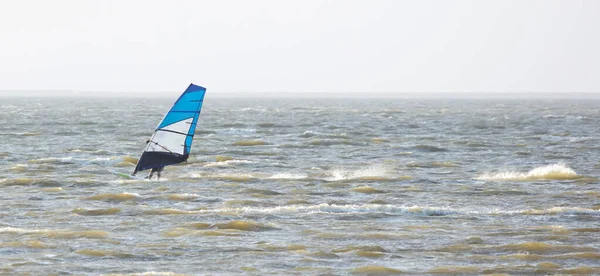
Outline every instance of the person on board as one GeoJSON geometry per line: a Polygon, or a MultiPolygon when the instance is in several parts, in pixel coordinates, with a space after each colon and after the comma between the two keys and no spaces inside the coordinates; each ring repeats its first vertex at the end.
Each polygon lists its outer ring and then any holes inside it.
{"type": "Polygon", "coordinates": [[[157,175],[157,181],[160,180],[162,170],[164,169],[164,166],[160,166],[162,167],[152,168],[149,174],[146,178],[151,180],[154,173],[158,174],[157,175]]]}
{"type": "MultiPolygon", "coordinates": [[[[160,180],[161,172],[163,171],[164,167],[165,166],[161,166],[159,167],[151,168],[151,170],[148,176],[145,177],[145,179],[151,179],[155,172],[156,174],[157,172],[157,180],[160,180]]],[[[132,176],[136,176],[136,175],[138,171],[137,165],[133,173],[132,172],[132,176]]],[[[149,138],[146,142],[147,145],[150,141],[150,139],[149,138]]]]}
{"type": "MultiPolygon", "coordinates": [[[[145,177],[145,179],[151,179],[155,172],[157,175],[157,180],[160,180],[161,174],[164,168],[164,166],[160,166],[162,167],[151,168],[151,170],[148,176],[145,177]]],[[[136,176],[137,172],[137,167],[136,169],[132,174],[132,176],[136,176]]]]}

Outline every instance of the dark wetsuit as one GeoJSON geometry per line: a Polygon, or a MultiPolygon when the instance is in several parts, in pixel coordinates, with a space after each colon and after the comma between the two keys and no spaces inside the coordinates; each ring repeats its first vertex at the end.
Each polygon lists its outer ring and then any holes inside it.
{"type": "Polygon", "coordinates": [[[160,180],[161,173],[164,168],[164,165],[163,167],[153,168],[151,170],[149,174],[146,178],[150,180],[155,172],[157,173],[157,180],[160,180]]]}

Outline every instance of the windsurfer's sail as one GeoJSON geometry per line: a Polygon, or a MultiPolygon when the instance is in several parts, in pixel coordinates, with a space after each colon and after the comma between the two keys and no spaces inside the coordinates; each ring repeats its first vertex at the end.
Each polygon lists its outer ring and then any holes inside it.
{"type": "Polygon", "coordinates": [[[154,133],[148,141],[135,169],[134,174],[140,171],[152,168],[157,168],[175,164],[186,161],[189,156],[197,122],[200,114],[206,88],[192,84],[191,83],[166,114],[156,128],[154,133]]]}

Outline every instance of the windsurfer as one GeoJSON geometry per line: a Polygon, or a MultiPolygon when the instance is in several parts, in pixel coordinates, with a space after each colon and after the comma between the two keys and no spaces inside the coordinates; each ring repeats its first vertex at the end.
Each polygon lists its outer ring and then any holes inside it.
{"type": "Polygon", "coordinates": [[[164,115],[163,120],[159,123],[151,137],[146,141],[146,145],[137,163],[132,175],[136,175],[137,171],[152,169],[146,179],[151,179],[154,174],[157,173],[157,179],[160,180],[161,174],[165,166],[177,164],[185,161],[189,156],[195,130],[202,106],[206,88],[192,84],[187,88],[175,102],[169,111],[164,115]]]}

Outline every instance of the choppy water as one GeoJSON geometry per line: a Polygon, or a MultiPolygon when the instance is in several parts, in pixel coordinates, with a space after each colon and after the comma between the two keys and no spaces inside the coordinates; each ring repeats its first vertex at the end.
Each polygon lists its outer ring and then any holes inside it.
{"type": "Polygon", "coordinates": [[[0,106],[0,274],[136,274],[324,274],[338,275],[385,274],[596,274],[600,273],[600,194],[598,177],[600,166],[600,100],[485,100],[481,99],[443,100],[396,99],[392,100],[235,100],[213,99],[208,92],[189,163],[165,168],[162,181],[126,180],[109,173],[108,169],[131,172],[145,141],[174,99],[2,99],[0,106]]]}

